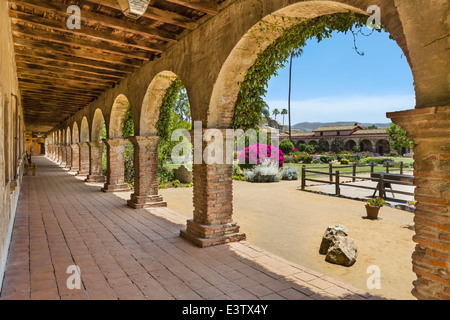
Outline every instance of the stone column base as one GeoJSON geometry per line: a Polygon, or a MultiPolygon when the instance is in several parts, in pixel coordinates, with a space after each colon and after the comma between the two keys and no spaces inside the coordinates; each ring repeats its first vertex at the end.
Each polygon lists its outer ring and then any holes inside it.
{"type": "Polygon", "coordinates": [[[137,209],[145,208],[158,207],[167,207],[167,203],[163,200],[162,196],[158,195],[148,196],[139,196],[132,194],[131,199],[127,201],[127,205],[132,208],[137,209]]]}
{"type": "Polygon", "coordinates": [[[111,184],[105,183],[104,187],[101,190],[104,192],[122,192],[129,191],[130,189],[130,187],[126,184],[121,184],[119,185],[115,184],[111,184]]]}
{"type": "Polygon", "coordinates": [[[102,175],[98,176],[100,175],[88,175],[85,181],[88,182],[102,182],[102,183],[106,182],[106,177],[102,175]]]}
{"type": "Polygon", "coordinates": [[[88,176],[89,174],[89,172],[87,171],[77,171],[77,174],[75,175],[80,176],[88,176]]]}
{"type": "Polygon", "coordinates": [[[228,223],[217,225],[201,225],[196,223],[191,219],[187,221],[187,230],[180,230],[180,236],[190,241],[200,247],[206,247],[244,240],[246,239],[246,235],[239,232],[239,226],[235,223],[228,223]]]}

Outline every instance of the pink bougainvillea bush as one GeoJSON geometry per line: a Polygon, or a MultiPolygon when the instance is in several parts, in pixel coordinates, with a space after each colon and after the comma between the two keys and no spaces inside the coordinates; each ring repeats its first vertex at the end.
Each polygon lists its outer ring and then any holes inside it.
{"type": "Polygon", "coordinates": [[[284,160],[284,156],[283,152],[279,149],[271,145],[259,144],[260,143],[248,146],[238,154],[238,161],[239,165],[243,168],[250,168],[254,166],[262,163],[266,160],[273,162],[278,162],[279,168],[283,167],[284,160]]]}

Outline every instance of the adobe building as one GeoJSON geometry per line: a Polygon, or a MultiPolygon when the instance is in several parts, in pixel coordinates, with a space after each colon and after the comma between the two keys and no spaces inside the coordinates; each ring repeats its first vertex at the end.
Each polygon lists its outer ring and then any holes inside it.
{"type": "MultiPolygon", "coordinates": [[[[387,132],[386,129],[365,129],[356,123],[353,125],[329,126],[319,127],[311,132],[301,133],[296,132],[291,135],[292,141],[297,148],[301,144],[309,144],[315,146],[317,146],[322,137],[325,141],[325,147],[323,151],[331,151],[331,145],[334,138],[341,138],[344,143],[344,150],[350,151],[354,151],[356,145],[361,152],[367,151],[383,155],[395,151],[391,144],[391,141],[387,132]]],[[[409,148],[405,148],[397,152],[404,154],[409,152],[409,148]]],[[[288,138],[288,135],[284,134],[280,134],[280,140],[288,138]]]]}

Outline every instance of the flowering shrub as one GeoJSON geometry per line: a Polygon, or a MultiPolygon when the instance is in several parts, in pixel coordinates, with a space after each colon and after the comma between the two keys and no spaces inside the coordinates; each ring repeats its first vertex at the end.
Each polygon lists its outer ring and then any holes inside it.
{"type": "Polygon", "coordinates": [[[258,144],[248,146],[238,154],[238,162],[242,168],[251,168],[255,165],[262,164],[265,160],[278,162],[279,168],[283,167],[284,159],[284,153],[277,148],[271,145],[258,144]]]}
{"type": "Polygon", "coordinates": [[[281,174],[278,169],[278,165],[273,163],[268,160],[264,160],[260,165],[258,165],[252,169],[244,171],[245,180],[251,182],[278,182],[281,178],[281,174]]]}
{"type": "Polygon", "coordinates": [[[299,172],[295,169],[291,167],[287,166],[287,167],[283,169],[281,173],[282,179],[283,180],[298,180],[299,178],[299,172]]]}

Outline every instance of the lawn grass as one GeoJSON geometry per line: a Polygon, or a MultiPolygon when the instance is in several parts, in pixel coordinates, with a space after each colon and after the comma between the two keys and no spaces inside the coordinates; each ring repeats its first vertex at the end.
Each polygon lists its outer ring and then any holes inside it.
{"type": "MultiPolygon", "coordinates": [[[[176,169],[182,165],[180,164],[170,164],[166,163],[165,165],[164,163],[164,167],[169,170],[172,170],[176,169]]],[[[192,170],[192,164],[188,163],[184,164],[189,170],[192,170]]]]}

